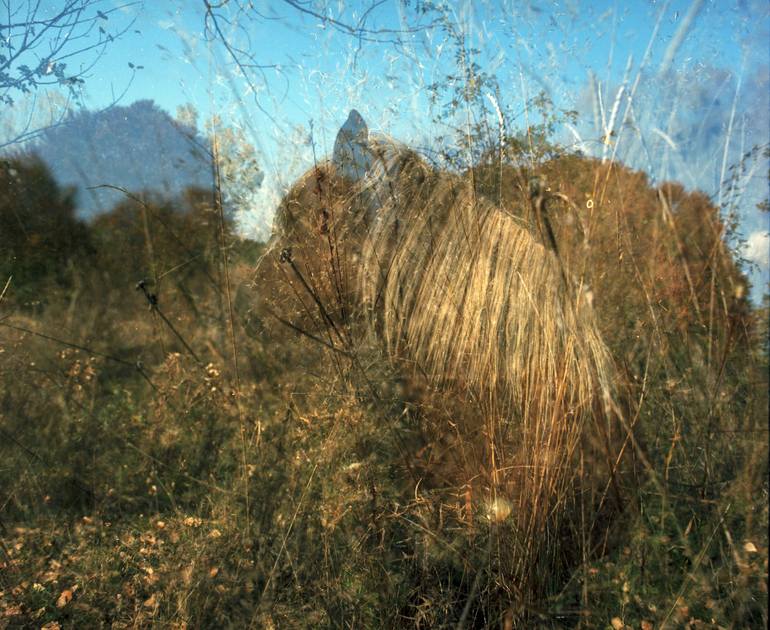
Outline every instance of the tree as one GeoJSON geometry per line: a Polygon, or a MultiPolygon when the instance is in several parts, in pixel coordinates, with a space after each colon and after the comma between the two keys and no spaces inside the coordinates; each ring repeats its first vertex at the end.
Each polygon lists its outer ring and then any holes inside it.
{"type": "Polygon", "coordinates": [[[140,100],[128,106],[115,105],[107,110],[93,111],[82,109],[65,117],[64,124],[52,129],[42,130],[32,144],[33,150],[43,157],[59,182],[79,187],[78,210],[81,216],[89,217],[107,211],[125,197],[117,188],[133,192],[152,191],[171,197],[181,194],[188,186],[207,187],[211,185],[211,159],[209,144],[194,127],[177,121],[150,100],[140,100]]]}
{"type": "Polygon", "coordinates": [[[45,300],[44,289],[52,284],[66,288],[71,282],[73,265],[81,263],[93,252],[86,225],[75,217],[74,190],[60,188],[42,161],[36,156],[23,156],[0,161],[0,276],[4,282],[12,277],[13,293],[20,303],[45,300]]]}
{"type": "MultiPolygon", "coordinates": [[[[0,27],[0,104],[11,107],[19,95],[29,95],[51,87],[65,88],[71,100],[77,101],[89,72],[99,61],[110,44],[123,35],[133,26],[134,20],[125,25],[112,25],[111,16],[129,6],[141,4],[140,0],[116,6],[103,0],[60,0],[55,8],[33,0],[20,1],[4,0],[0,27]]],[[[34,136],[39,130],[33,124],[31,115],[28,123],[0,147],[20,142],[34,136]]],[[[130,68],[134,72],[141,67],[130,68]]]]}

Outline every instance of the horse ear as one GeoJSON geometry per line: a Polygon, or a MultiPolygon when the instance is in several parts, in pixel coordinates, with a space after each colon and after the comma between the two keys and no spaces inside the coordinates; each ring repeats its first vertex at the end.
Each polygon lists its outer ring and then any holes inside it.
{"type": "Polygon", "coordinates": [[[340,174],[355,182],[361,179],[372,166],[373,156],[369,143],[369,133],[368,128],[362,116],[354,108],[337,134],[332,158],[332,162],[340,174]]]}

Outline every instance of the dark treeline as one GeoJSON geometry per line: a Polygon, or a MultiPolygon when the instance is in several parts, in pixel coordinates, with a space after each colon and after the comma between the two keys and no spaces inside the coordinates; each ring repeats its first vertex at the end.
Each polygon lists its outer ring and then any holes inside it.
{"type": "Polygon", "coordinates": [[[233,223],[226,218],[221,224],[214,193],[198,186],[187,188],[175,195],[129,190],[119,193],[122,198],[107,211],[86,221],[76,202],[76,189],[59,185],[42,159],[34,153],[1,160],[0,169],[0,276],[10,283],[4,299],[24,309],[34,308],[51,300],[61,290],[71,291],[80,283],[86,282],[92,290],[121,292],[133,288],[139,280],[176,285],[189,295],[197,289],[194,278],[214,279],[214,259],[218,256],[223,236],[227,244],[233,244],[233,223]]]}

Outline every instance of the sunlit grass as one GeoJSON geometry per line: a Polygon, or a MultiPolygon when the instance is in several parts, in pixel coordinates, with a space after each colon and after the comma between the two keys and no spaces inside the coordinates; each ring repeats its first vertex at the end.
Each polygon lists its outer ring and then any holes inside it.
{"type": "MultiPolygon", "coordinates": [[[[691,16],[679,23],[657,69],[646,56],[614,83],[593,77],[584,95],[596,116],[559,109],[546,89],[561,77],[560,59],[525,72],[516,64],[486,72],[487,51],[473,50],[482,33],[472,15],[433,5],[421,20],[436,20],[427,50],[445,52],[435,78],[405,46],[386,74],[366,66],[379,47],[351,51],[340,77],[303,68],[295,93],[309,95],[322,75],[324,95],[341,97],[312,114],[324,121],[368,94],[418,94],[405,112],[380,113],[416,130],[420,152],[397,148],[365,186],[339,180],[322,155],[332,144],[319,123],[282,120],[250,130],[275,134],[283,144],[272,164],[249,143],[249,116],[234,131],[228,119],[265,106],[260,75],[231,77],[220,66],[215,81],[232,89],[232,109],[211,121],[222,171],[211,191],[189,190],[176,200],[130,190],[116,206],[87,225],[74,221],[75,197],[58,187],[41,163],[19,156],[0,163],[0,344],[0,627],[437,627],[734,628],[767,626],[768,526],[768,311],[752,302],[740,232],[766,152],[743,105],[744,75],[703,79],[678,78],[669,65],[694,25],[691,16]],[[293,183],[287,178],[313,164],[282,203],[272,248],[237,237],[220,203],[237,205],[240,229],[264,232],[271,207],[258,206],[256,223],[244,209],[293,183]],[[343,213],[362,210],[380,217],[367,232],[343,213]],[[718,94],[728,102],[729,118],[714,125],[718,94]],[[367,73],[354,89],[345,82],[367,73]]],[[[321,23],[312,36],[327,57],[339,47],[321,23]]],[[[231,22],[234,38],[262,16],[244,11],[231,22]]],[[[220,22],[239,3],[219,3],[220,22]]],[[[229,47],[222,56],[231,64],[239,50],[229,47]]]]}
{"type": "MultiPolygon", "coordinates": [[[[606,534],[598,537],[579,501],[565,504],[572,530],[552,531],[541,543],[561,560],[557,572],[539,575],[523,599],[508,565],[531,542],[518,524],[523,506],[457,481],[468,472],[456,454],[484,445],[473,430],[474,405],[448,406],[440,388],[409,379],[389,365],[373,338],[358,348],[357,363],[253,308],[262,286],[252,284],[259,252],[247,243],[229,249],[241,384],[235,380],[218,250],[205,248],[221,236],[207,215],[161,215],[165,224],[154,223],[155,207],[146,207],[160,267],[174,270],[189,252],[162,244],[184,224],[189,245],[210,253],[162,279],[157,305],[174,329],[150,308],[114,248],[96,252],[113,271],[106,277],[95,267],[77,270],[64,288],[43,284],[45,307],[16,302],[11,284],[4,297],[0,341],[3,385],[2,412],[2,613],[9,624],[252,625],[263,627],[433,627],[462,621],[469,626],[559,626],[762,625],[766,619],[767,533],[766,361],[752,309],[737,289],[744,281],[725,250],[702,245],[719,239],[716,222],[696,231],[685,228],[689,208],[702,223],[708,206],[669,187],[659,193],[677,200],[683,251],[667,235],[674,229],[641,177],[617,167],[603,190],[592,188],[606,166],[567,159],[546,175],[578,207],[589,242],[569,240],[570,212],[552,216],[565,262],[586,273],[600,330],[619,372],[634,437],[624,444],[623,509],[602,525],[606,534]],[[618,209],[611,222],[591,223],[596,204],[618,209]]],[[[141,252],[144,224],[140,220],[123,228],[136,231],[141,252]]],[[[516,208],[516,186],[501,195],[516,208]]],[[[479,170],[477,186],[496,185],[479,170]]],[[[588,480],[592,469],[582,468],[577,477],[588,480]]]]}

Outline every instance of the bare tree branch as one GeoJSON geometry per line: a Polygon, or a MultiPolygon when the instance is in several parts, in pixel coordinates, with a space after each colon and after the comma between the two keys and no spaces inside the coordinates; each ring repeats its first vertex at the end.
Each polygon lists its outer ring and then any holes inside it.
{"type": "MultiPolygon", "coordinates": [[[[267,112],[261,103],[258,95],[269,82],[265,71],[270,70],[281,74],[281,68],[278,64],[266,63],[257,59],[252,51],[249,27],[256,21],[281,20],[279,15],[268,16],[258,10],[250,0],[222,0],[218,2],[203,0],[207,41],[215,41],[219,43],[254,97],[254,101],[259,110],[275,123],[274,118],[267,112]],[[237,32],[246,42],[236,46],[227,28],[237,32]]],[[[384,4],[386,0],[372,0],[355,21],[350,23],[329,13],[324,14],[317,4],[301,0],[281,0],[291,11],[312,17],[320,23],[356,40],[359,52],[364,42],[391,45],[400,50],[404,44],[403,37],[432,28],[437,22],[397,29],[370,27],[369,23],[376,9],[384,4]]]]}
{"type": "MultiPolygon", "coordinates": [[[[127,8],[142,5],[144,0],[134,0],[115,6],[105,0],[59,0],[57,8],[50,7],[55,3],[43,3],[39,0],[1,0],[0,5],[0,105],[13,106],[17,95],[34,94],[38,89],[54,86],[64,88],[73,100],[79,99],[81,90],[90,72],[101,59],[107,47],[130,30],[136,19],[110,21],[111,17],[118,16],[127,8]],[[77,68],[72,67],[75,60],[80,62],[77,68]]],[[[4,142],[0,148],[29,139],[42,130],[34,128],[34,101],[33,109],[24,128],[11,139],[4,142]]],[[[63,115],[49,127],[61,124],[64,119],[63,115]]]]}

